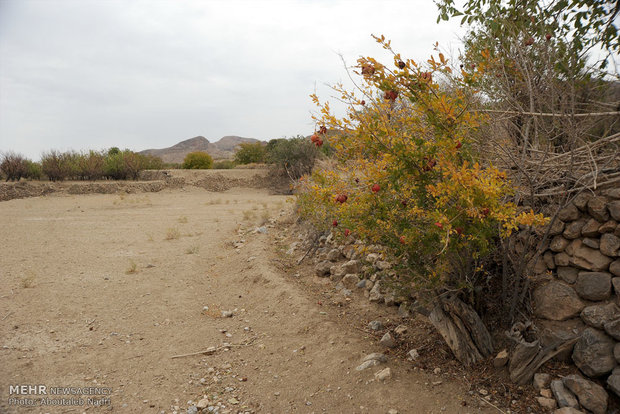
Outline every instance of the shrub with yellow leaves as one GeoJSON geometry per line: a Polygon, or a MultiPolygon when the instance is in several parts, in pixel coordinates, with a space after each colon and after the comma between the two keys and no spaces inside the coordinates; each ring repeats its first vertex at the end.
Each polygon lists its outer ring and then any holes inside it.
{"type": "Polygon", "coordinates": [[[421,65],[392,51],[390,43],[382,36],[374,39],[393,54],[394,62],[388,67],[369,57],[359,59],[353,73],[361,79],[354,92],[339,85],[333,87],[347,105],[347,115],[339,118],[333,114],[328,102],[321,103],[316,95],[311,95],[321,112],[313,118],[318,126],[313,143],[327,141],[325,131],[330,130],[329,143],[334,149],[334,162],[328,167],[318,169],[300,182],[298,190],[299,213],[321,229],[333,228],[343,236],[349,233],[368,244],[379,244],[386,247],[404,275],[403,287],[417,289],[472,288],[484,270],[481,260],[492,251],[500,237],[506,237],[520,226],[545,224],[545,218],[531,211],[524,211],[509,201],[512,189],[505,173],[490,165],[480,165],[473,150],[472,137],[485,118],[469,108],[475,97],[461,76],[454,75],[446,58],[441,53],[421,65]]]}

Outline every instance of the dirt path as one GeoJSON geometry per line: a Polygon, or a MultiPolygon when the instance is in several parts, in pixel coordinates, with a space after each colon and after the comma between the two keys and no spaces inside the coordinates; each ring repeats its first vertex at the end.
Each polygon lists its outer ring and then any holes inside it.
{"type": "Polygon", "coordinates": [[[283,268],[277,248],[278,227],[269,227],[267,233],[243,232],[269,217],[279,219],[287,206],[285,197],[270,195],[263,190],[237,188],[214,194],[194,186],[146,194],[50,196],[0,202],[0,412],[53,412],[183,413],[200,400],[214,412],[301,413],[386,413],[391,409],[403,413],[457,413],[492,412],[469,400],[464,383],[414,369],[408,361],[390,357],[388,363],[359,372],[355,368],[366,354],[382,351],[375,339],[357,329],[338,307],[320,306],[314,293],[283,268]],[[37,407],[29,409],[8,404],[9,398],[37,400],[47,397],[52,401],[62,396],[49,394],[50,387],[101,387],[95,391],[111,394],[65,396],[83,399],[85,406],[37,407]],[[10,385],[46,385],[49,395],[8,395],[10,385]],[[234,345],[228,349],[217,349],[216,353],[172,359],[174,355],[191,353],[226,343],[234,345]],[[389,366],[394,376],[384,383],[374,379],[374,372],[389,366]],[[102,403],[101,407],[86,404],[88,398],[102,403]],[[233,317],[222,317],[222,311],[233,311],[233,317]]]}

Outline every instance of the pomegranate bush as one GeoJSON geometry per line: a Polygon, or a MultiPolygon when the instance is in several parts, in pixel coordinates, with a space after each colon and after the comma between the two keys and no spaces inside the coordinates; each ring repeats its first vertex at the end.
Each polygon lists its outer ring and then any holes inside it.
{"type": "Polygon", "coordinates": [[[311,139],[317,146],[327,140],[326,131],[330,131],[329,143],[335,150],[332,161],[301,180],[298,190],[299,213],[322,229],[334,228],[342,237],[351,234],[369,244],[382,244],[401,267],[403,286],[407,288],[456,289],[473,287],[485,271],[482,260],[494,247],[498,237],[505,237],[520,226],[544,224],[545,218],[530,211],[523,211],[508,200],[513,189],[505,173],[490,165],[481,165],[473,149],[472,137],[484,118],[470,109],[470,102],[474,99],[462,76],[454,75],[446,59],[441,52],[422,65],[393,52],[389,42],[382,37],[375,38],[383,47],[393,53],[394,61],[388,67],[372,58],[360,58],[354,72],[360,79],[357,90],[349,91],[339,84],[333,88],[348,105],[347,115],[341,118],[333,114],[328,103],[321,103],[316,95],[311,96],[320,109],[320,114],[314,117],[319,127],[311,139]]]}

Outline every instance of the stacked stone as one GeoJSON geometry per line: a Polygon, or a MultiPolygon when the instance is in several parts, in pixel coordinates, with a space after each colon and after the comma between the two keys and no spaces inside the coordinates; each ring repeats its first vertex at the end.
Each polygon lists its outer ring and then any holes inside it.
{"type": "Polygon", "coordinates": [[[601,195],[581,194],[569,205],[560,212],[550,231],[549,249],[543,255],[543,261],[547,269],[553,273],[553,279],[535,289],[533,295],[534,313],[539,318],[537,324],[541,330],[541,341],[543,346],[552,345],[574,338],[579,338],[573,349],[558,357],[572,360],[582,373],[591,378],[597,378],[605,381],[609,390],[620,397],[620,265],[620,187],[604,191],[601,195]]]}

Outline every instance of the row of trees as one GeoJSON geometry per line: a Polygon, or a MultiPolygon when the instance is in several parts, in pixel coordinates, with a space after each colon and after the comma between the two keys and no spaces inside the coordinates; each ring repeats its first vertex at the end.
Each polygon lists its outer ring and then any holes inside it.
{"type": "Polygon", "coordinates": [[[21,155],[10,152],[3,155],[0,164],[0,170],[8,180],[18,180],[22,178],[39,179],[46,178],[52,181],[61,181],[66,179],[83,180],[114,179],[120,180],[137,178],[141,170],[150,169],[160,169],[164,166],[160,158],[139,154],[129,150],[124,150],[114,147],[106,151],[77,152],[73,151],[62,152],[54,150],[43,153],[40,162],[34,162],[21,155]]]}
{"type": "Polygon", "coordinates": [[[326,146],[320,149],[301,135],[291,138],[272,139],[266,144],[261,142],[253,143],[245,143],[240,145],[235,154],[234,159],[235,163],[239,164],[266,163],[274,165],[277,170],[295,180],[311,172],[317,158],[321,155],[329,154],[330,148],[326,146]]]}

